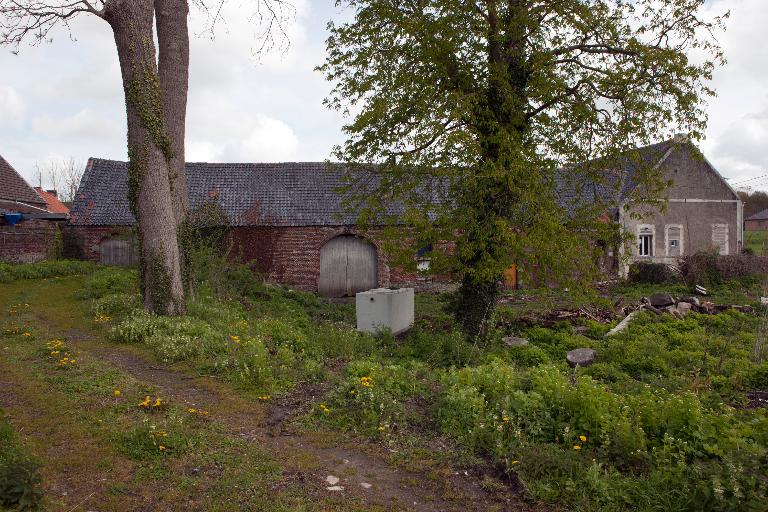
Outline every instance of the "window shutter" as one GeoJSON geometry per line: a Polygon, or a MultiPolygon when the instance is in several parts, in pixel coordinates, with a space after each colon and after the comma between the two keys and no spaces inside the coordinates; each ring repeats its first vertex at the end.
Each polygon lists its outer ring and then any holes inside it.
{"type": "Polygon", "coordinates": [[[719,254],[723,255],[727,255],[729,251],[729,241],[728,224],[712,224],[712,243],[714,247],[718,249],[719,254]]]}

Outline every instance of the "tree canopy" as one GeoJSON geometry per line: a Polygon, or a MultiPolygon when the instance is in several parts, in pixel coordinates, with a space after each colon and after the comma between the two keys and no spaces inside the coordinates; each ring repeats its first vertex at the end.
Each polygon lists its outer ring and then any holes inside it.
{"type": "MultiPolygon", "coordinates": [[[[709,84],[714,67],[725,60],[715,38],[726,16],[706,18],[701,0],[339,0],[355,14],[349,23],[330,24],[327,61],[319,68],[335,86],[326,103],[351,117],[344,129],[347,141],[335,149],[335,156],[346,163],[378,163],[380,171],[375,193],[357,202],[364,205],[360,220],[381,223],[386,202],[404,205],[397,221],[415,228],[414,242],[454,240],[457,250],[445,260],[464,279],[457,303],[457,314],[470,335],[481,334],[496,297],[496,282],[504,269],[513,262],[529,274],[534,272],[546,281],[572,285],[594,275],[594,252],[585,248],[585,237],[594,240],[610,237],[604,215],[610,211],[622,180],[614,172],[619,158],[633,158],[631,149],[682,131],[697,140],[706,125],[705,100],[714,93],[709,84]],[[435,190],[445,191],[445,197],[435,201],[435,190]]],[[[632,200],[656,202],[666,183],[650,169],[637,174],[643,193],[632,200]]],[[[362,190],[350,173],[351,190],[362,190]]]]}

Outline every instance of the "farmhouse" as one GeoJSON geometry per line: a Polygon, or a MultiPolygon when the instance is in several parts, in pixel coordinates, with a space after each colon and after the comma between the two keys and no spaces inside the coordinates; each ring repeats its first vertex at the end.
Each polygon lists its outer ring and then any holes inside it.
{"type": "Polygon", "coordinates": [[[55,191],[43,191],[39,193],[28,184],[4,158],[0,155],[0,261],[17,262],[29,262],[42,260],[55,255],[57,243],[61,241],[60,228],[68,217],[66,207],[53,198],[55,191]]]}
{"type": "Polygon", "coordinates": [[[633,179],[633,173],[631,168],[624,173],[624,181],[618,202],[615,218],[624,232],[634,236],[636,243],[627,248],[621,247],[619,252],[623,255],[620,273],[625,275],[629,264],[640,261],[674,264],[684,255],[713,250],[723,255],[740,253],[743,246],[743,203],[732,188],[697,147],[678,135],[675,139],[641,149],[642,158],[650,161],[672,185],[666,192],[666,201],[663,209],[644,207],[625,211],[623,207],[625,200],[638,185],[633,179]]]}
{"type": "MultiPolygon", "coordinates": [[[[377,228],[361,233],[338,191],[344,184],[344,169],[321,163],[234,164],[188,163],[187,174],[191,210],[211,202],[219,204],[230,221],[229,242],[236,257],[249,263],[269,281],[278,282],[330,296],[342,296],[379,286],[438,286],[394,266],[382,251],[377,228]]],[[[609,199],[617,206],[610,215],[626,232],[635,236],[637,243],[627,248],[617,248],[618,254],[626,250],[627,262],[640,261],[674,263],[683,255],[714,248],[723,254],[740,252],[742,242],[742,205],[735,193],[693,145],[677,139],[641,148],[639,152],[643,164],[658,166],[673,183],[667,193],[669,200],[663,213],[656,208],[645,211],[625,211],[623,205],[638,188],[637,165],[628,162],[615,174],[620,181],[609,199]],[[645,214],[638,220],[631,213],[645,214]]],[[[137,259],[132,230],[135,220],[129,211],[127,197],[127,163],[93,158],[88,163],[72,209],[68,235],[79,249],[82,257],[107,264],[133,264],[137,259]]],[[[563,189],[563,201],[573,201],[573,190],[563,189]]],[[[625,274],[628,265],[615,263],[613,269],[625,274]]]]}

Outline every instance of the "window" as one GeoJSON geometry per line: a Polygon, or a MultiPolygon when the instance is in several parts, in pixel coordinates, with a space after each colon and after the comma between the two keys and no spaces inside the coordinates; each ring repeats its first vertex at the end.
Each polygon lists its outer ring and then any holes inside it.
{"type": "Polygon", "coordinates": [[[729,235],[728,224],[712,224],[712,245],[718,250],[719,254],[724,255],[729,254],[729,235]]]}
{"type": "Polygon", "coordinates": [[[640,225],[638,228],[638,255],[642,257],[652,257],[654,254],[654,226],[640,225]]]}
{"type": "Polygon", "coordinates": [[[653,256],[653,235],[640,235],[639,240],[639,256],[653,256]]]}
{"type": "Polygon", "coordinates": [[[682,225],[671,224],[666,226],[666,255],[672,257],[678,257],[683,255],[683,247],[682,234],[683,230],[682,225]]]}

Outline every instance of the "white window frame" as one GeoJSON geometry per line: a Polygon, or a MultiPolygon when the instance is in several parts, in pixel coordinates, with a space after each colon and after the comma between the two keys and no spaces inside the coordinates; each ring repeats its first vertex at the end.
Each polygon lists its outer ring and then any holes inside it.
{"type": "Polygon", "coordinates": [[[649,224],[639,224],[637,227],[637,233],[636,233],[638,245],[637,248],[637,252],[639,257],[650,258],[654,257],[655,251],[655,225],[649,224]],[[649,236],[651,237],[650,250],[650,254],[643,254],[641,250],[642,244],[642,237],[649,236]]]}
{"type": "Polygon", "coordinates": [[[679,236],[678,240],[679,246],[679,255],[681,258],[684,254],[684,232],[682,224],[667,224],[665,227],[665,240],[666,256],[670,256],[670,243],[671,241],[669,233],[671,228],[679,228],[679,236]]]}
{"type": "Polygon", "coordinates": [[[713,223],[711,226],[712,246],[720,249],[719,252],[720,255],[728,255],[730,242],[729,238],[730,234],[729,229],[729,225],[726,223],[713,223]],[[724,245],[722,248],[715,240],[715,236],[716,228],[724,227],[725,235],[724,245]]]}

